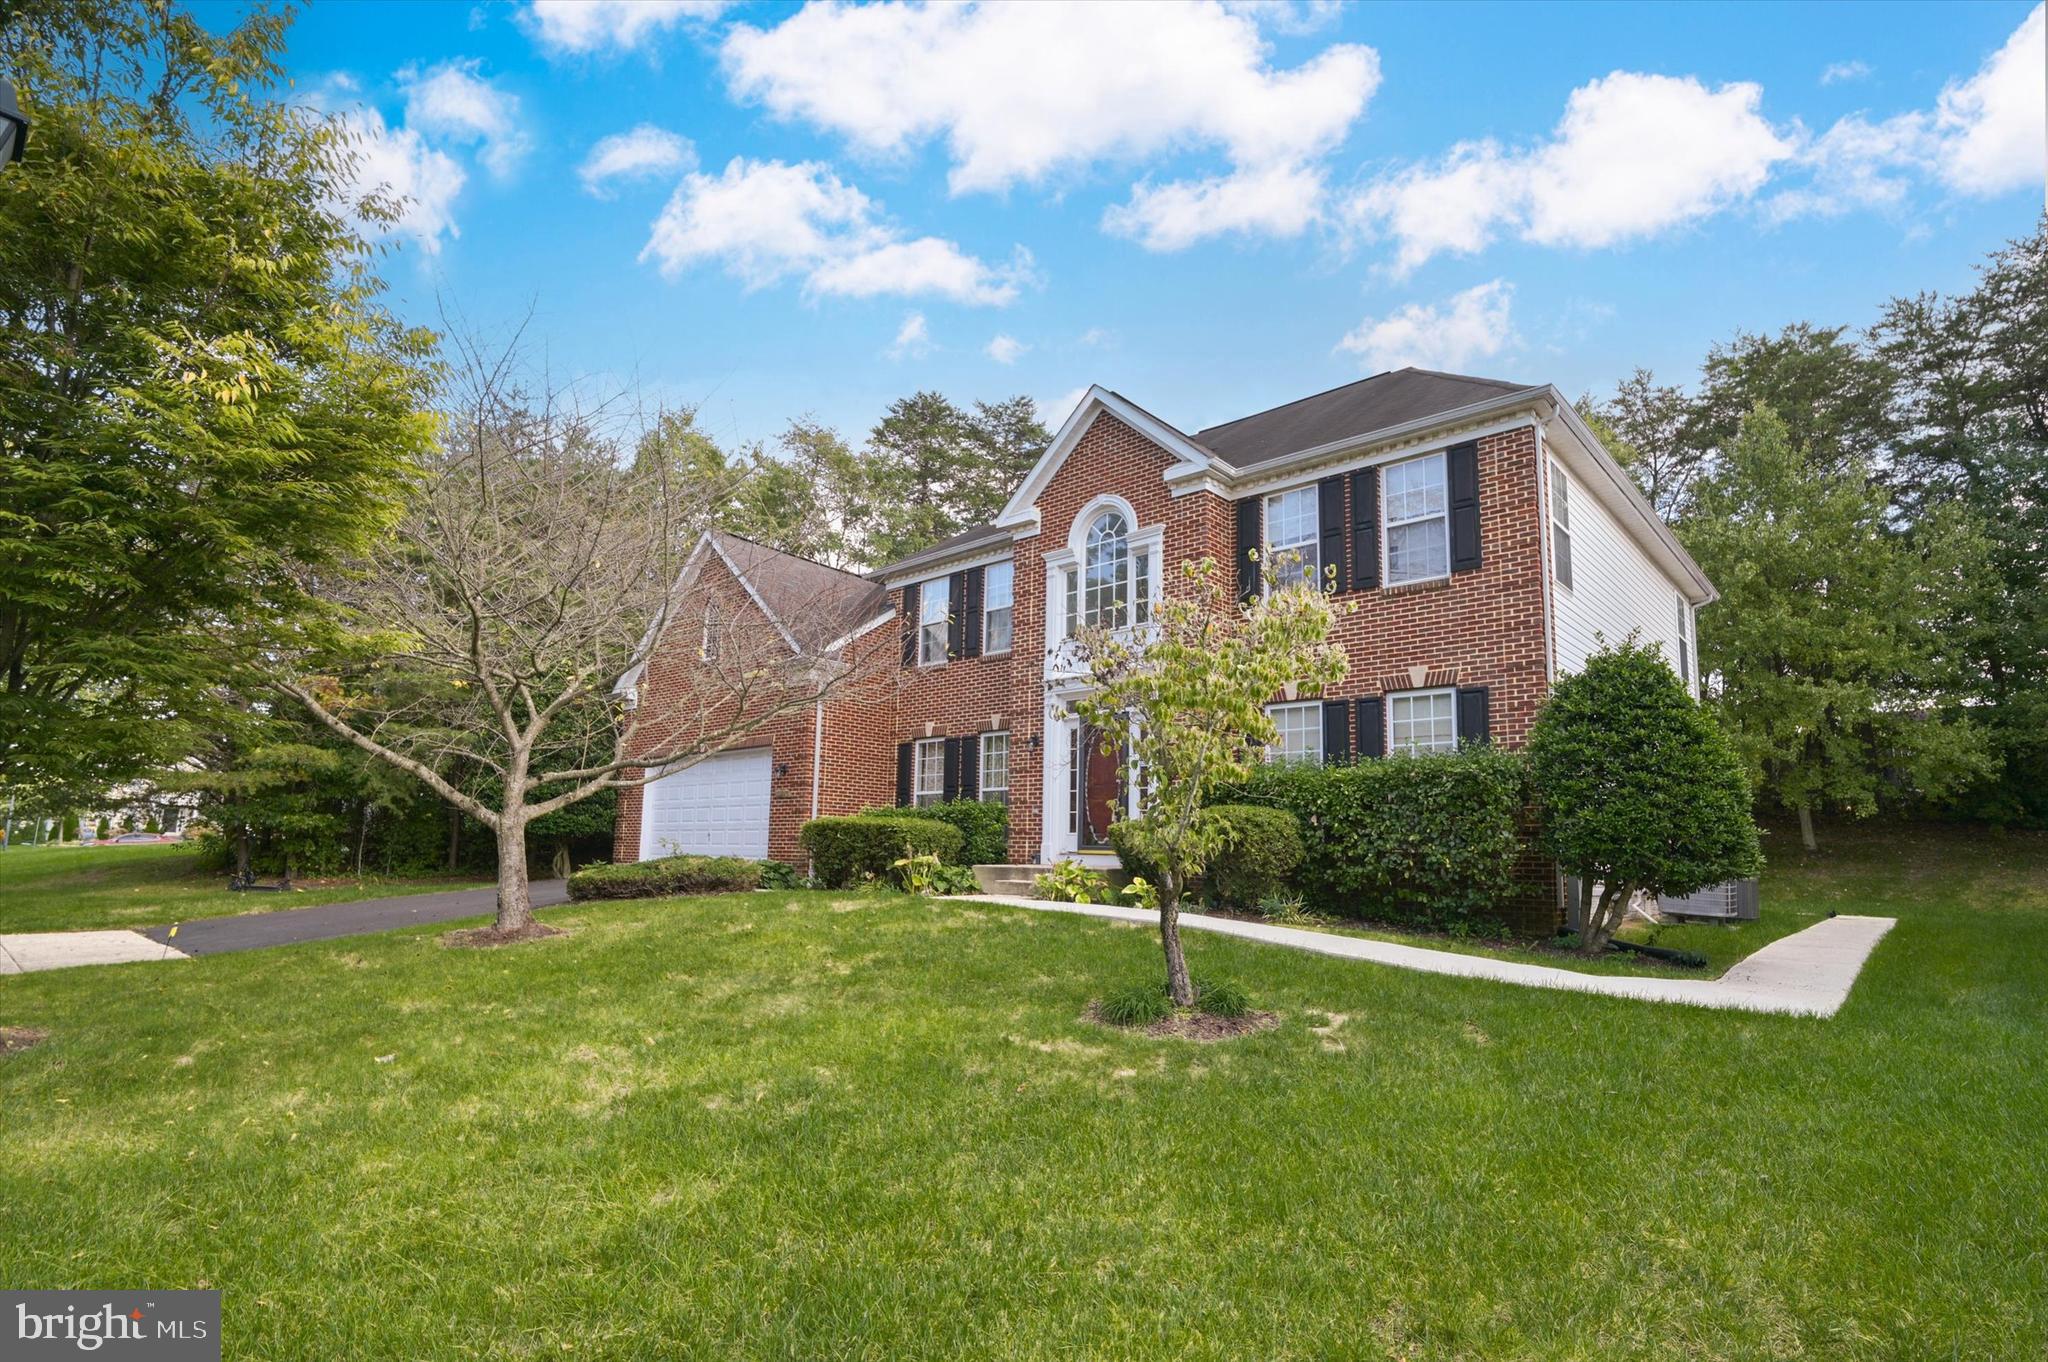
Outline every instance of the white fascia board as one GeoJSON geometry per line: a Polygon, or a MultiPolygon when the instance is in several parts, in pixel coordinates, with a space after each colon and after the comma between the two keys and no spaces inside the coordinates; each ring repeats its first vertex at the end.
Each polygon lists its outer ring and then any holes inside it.
{"type": "Polygon", "coordinates": [[[965,550],[960,557],[936,559],[907,571],[882,578],[881,583],[885,589],[893,591],[912,583],[922,583],[942,579],[958,571],[1012,560],[1014,545],[1013,541],[1004,541],[1000,546],[992,548],[984,545],[965,550]]]}
{"type": "Polygon", "coordinates": [[[1060,465],[1085,434],[1099,413],[1107,411],[1175,457],[1176,463],[1163,474],[1169,483],[1209,472],[1216,464],[1209,454],[1183,434],[1097,384],[1091,388],[994,521],[998,526],[1036,530],[1038,519],[1034,503],[1060,465]]]}
{"type": "Polygon", "coordinates": [[[1325,448],[1331,451],[1319,461],[1308,458],[1275,462],[1241,474],[1223,496],[1235,500],[1308,484],[1321,478],[1398,461],[1458,443],[1540,424],[1542,416],[1534,406],[1526,405],[1504,416],[1486,422],[1449,425],[1437,420],[1412,430],[1416,423],[1408,423],[1392,438],[1368,437],[1369,444],[1353,439],[1325,448]]]}
{"type": "Polygon", "coordinates": [[[837,653],[853,642],[885,624],[895,617],[896,611],[892,608],[879,614],[828,646],[826,650],[828,654],[837,653]]]}
{"type": "Polygon", "coordinates": [[[643,674],[655,643],[657,630],[669,622],[669,610],[700,569],[702,559],[711,543],[711,536],[707,531],[699,539],[671,586],[664,607],[648,625],[635,651],[641,660],[619,677],[612,689],[612,695],[623,696],[632,692],[643,674]]]}
{"type": "Polygon", "coordinates": [[[1672,532],[1562,392],[1552,386],[1547,389],[1547,404],[1567,443],[1598,476],[1589,480],[1583,467],[1579,474],[1613,511],[1628,532],[1678,583],[1695,609],[1719,599],[1718,590],[1672,532]]]}

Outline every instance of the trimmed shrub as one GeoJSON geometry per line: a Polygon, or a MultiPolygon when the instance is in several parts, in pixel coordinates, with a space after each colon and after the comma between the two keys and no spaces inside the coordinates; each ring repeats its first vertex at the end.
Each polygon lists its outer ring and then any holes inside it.
{"type": "Polygon", "coordinates": [[[1272,764],[1259,768],[1239,792],[1242,797],[1289,810],[1297,816],[1305,852],[1296,885],[1315,910],[1337,914],[1441,927],[1498,917],[1498,904],[1512,891],[1514,865],[1524,846],[1518,823],[1527,802],[1527,765],[1521,754],[1476,746],[1453,753],[1371,759],[1348,765],[1272,764]]]}
{"type": "Polygon", "coordinates": [[[766,863],[731,857],[679,855],[634,863],[590,866],[569,876],[567,883],[569,898],[577,901],[623,899],[749,891],[761,885],[766,863]]]}
{"type": "Polygon", "coordinates": [[[851,887],[867,879],[892,879],[892,867],[905,857],[929,854],[946,861],[957,859],[964,839],[957,826],[929,818],[874,815],[823,817],[806,822],[800,833],[800,843],[811,857],[815,875],[825,888],[851,887]]]}
{"type": "Polygon", "coordinates": [[[943,858],[953,865],[1004,864],[1008,860],[1007,837],[1007,807],[1001,804],[970,799],[957,799],[920,807],[871,807],[862,811],[862,817],[931,819],[956,827],[962,834],[963,844],[955,855],[943,858]]]}
{"type": "MultiPolygon", "coordinates": [[[[1302,864],[1305,851],[1299,819],[1285,807],[1220,803],[1204,810],[1201,816],[1220,825],[1222,841],[1202,875],[1203,897],[1208,903],[1247,909],[1264,897],[1285,887],[1302,864]]],[[[1143,850],[1143,830],[1138,820],[1123,820],[1110,828],[1110,840],[1123,866],[1135,876],[1156,883],[1159,869],[1143,850]]]]}

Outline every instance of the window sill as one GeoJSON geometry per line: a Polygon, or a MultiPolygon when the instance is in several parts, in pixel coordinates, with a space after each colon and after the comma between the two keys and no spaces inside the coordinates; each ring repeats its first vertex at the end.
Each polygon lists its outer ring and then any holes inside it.
{"type": "Polygon", "coordinates": [[[1452,577],[1449,573],[1439,576],[1411,580],[1382,586],[1379,590],[1386,594],[1417,594],[1434,590],[1448,589],[1452,583],[1452,577]]]}

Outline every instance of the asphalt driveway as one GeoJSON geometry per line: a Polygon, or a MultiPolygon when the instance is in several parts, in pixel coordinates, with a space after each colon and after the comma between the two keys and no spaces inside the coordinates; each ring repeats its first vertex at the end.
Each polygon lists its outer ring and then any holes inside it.
{"type": "MultiPolygon", "coordinates": [[[[209,955],[352,936],[488,915],[496,910],[496,890],[488,888],[420,894],[194,920],[173,926],[155,926],[137,929],[142,936],[188,955],[209,955]]],[[[567,902],[566,882],[561,880],[533,881],[529,890],[536,909],[567,902]]]]}

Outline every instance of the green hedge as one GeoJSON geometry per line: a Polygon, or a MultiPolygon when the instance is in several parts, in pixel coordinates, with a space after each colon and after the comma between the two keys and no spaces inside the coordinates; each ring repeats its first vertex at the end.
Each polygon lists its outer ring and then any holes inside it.
{"type": "Polygon", "coordinates": [[[731,857],[680,855],[633,863],[590,866],[569,876],[566,888],[572,901],[622,899],[744,891],[760,887],[766,863],[731,857]]]}
{"type": "MultiPolygon", "coordinates": [[[[1241,804],[1217,804],[1203,810],[1202,817],[1222,824],[1223,842],[1202,875],[1202,897],[1209,903],[1238,908],[1254,907],[1262,897],[1285,888],[1300,867],[1306,854],[1299,819],[1286,808],[1241,804]]],[[[1155,884],[1159,878],[1157,867],[1143,852],[1137,820],[1128,820],[1112,825],[1109,837],[1124,869],[1155,884]]]]}
{"type": "Polygon", "coordinates": [[[951,825],[962,833],[963,845],[949,863],[965,865],[1006,863],[1008,859],[1007,838],[1007,807],[1001,804],[968,799],[959,799],[921,807],[876,807],[863,810],[862,817],[930,819],[951,825]]]}
{"type": "Polygon", "coordinates": [[[931,818],[872,815],[816,818],[803,826],[799,840],[812,859],[815,875],[824,886],[832,888],[849,887],[870,877],[887,878],[894,862],[908,855],[930,854],[956,864],[964,839],[958,827],[931,818]]]}
{"type": "Polygon", "coordinates": [[[1291,811],[1299,818],[1306,853],[1296,882],[1312,906],[1328,913],[1441,926],[1494,919],[1513,885],[1513,868],[1524,844],[1517,824],[1527,803],[1527,766],[1522,754],[1481,746],[1447,754],[1365,760],[1349,765],[1272,764],[1260,768],[1236,793],[1244,799],[1291,811]]]}

